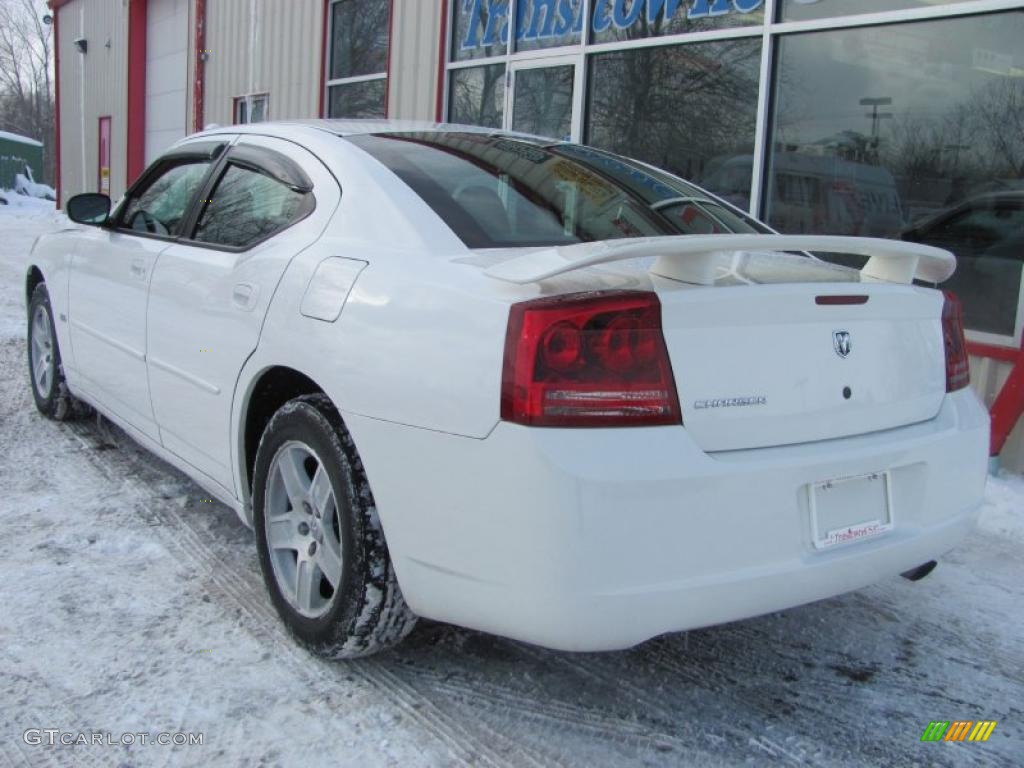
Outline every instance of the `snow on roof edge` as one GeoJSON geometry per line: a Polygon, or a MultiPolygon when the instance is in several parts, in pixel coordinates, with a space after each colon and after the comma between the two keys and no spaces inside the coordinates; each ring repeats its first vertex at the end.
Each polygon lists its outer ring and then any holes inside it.
{"type": "Polygon", "coordinates": [[[40,142],[34,139],[5,131],[0,131],[0,139],[5,139],[24,144],[41,147],[44,145],[40,142]]]}

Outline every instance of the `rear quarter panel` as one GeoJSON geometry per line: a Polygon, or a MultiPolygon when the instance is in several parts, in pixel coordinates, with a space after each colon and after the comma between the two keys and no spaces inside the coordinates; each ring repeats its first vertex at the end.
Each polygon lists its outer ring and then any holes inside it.
{"type": "Polygon", "coordinates": [[[342,199],[325,237],[291,261],[269,306],[258,347],[240,372],[233,405],[233,451],[241,498],[249,498],[244,481],[244,418],[251,393],[261,374],[273,366],[291,367],[315,381],[341,411],[419,428],[483,438],[498,422],[501,368],[508,302],[497,292],[485,289],[498,283],[482,276],[477,268],[451,262],[467,254],[467,249],[420,198],[388,171],[343,140],[329,136],[320,146],[304,143],[330,166],[342,186],[342,199]],[[366,263],[353,285],[339,318],[332,322],[302,314],[302,300],[320,263],[334,256],[366,263]]]}

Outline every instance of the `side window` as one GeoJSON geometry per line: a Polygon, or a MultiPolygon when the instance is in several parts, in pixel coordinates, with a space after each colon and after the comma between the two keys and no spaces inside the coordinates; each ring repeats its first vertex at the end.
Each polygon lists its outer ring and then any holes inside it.
{"type": "Polygon", "coordinates": [[[200,217],[194,240],[207,243],[231,247],[247,247],[271,236],[303,217],[312,207],[312,193],[297,190],[270,176],[249,167],[231,164],[219,180],[211,197],[200,217]]]}
{"type": "Polygon", "coordinates": [[[142,233],[163,236],[174,236],[179,234],[179,229],[195,195],[209,168],[210,162],[206,160],[187,160],[170,163],[157,173],[147,185],[134,193],[125,206],[119,218],[119,225],[123,228],[142,233]]]}

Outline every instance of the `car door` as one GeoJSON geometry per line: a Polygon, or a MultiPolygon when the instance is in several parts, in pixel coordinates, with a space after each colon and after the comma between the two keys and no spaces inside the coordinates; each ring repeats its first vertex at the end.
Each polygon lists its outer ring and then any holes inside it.
{"type": "Polygon", "coordinates": [[[147,342],[146,335],[147,288],[159,257],[177,237],[195,198],[202,186],[223,143],[206,144],[183,151],[173,151],[152,165],[133,187],[105,227],[87,227],[81,236],[73,261],[69,284],[69,321],[71,342],[81,380],[78,384],[91,397],[126,422],[154,440],[158,437],[152,409],[146,369],[147,342]]]}
{"type": "Polygon", "coordinates": [[[154,410],[163,446],[229,490],[234,490],[231,462],[231,409],[235,383],[245,362],[257,346],[265,314],[278,283],[292,258],[318,240],[340,200],[340,189],[335,179],[311,153],[285,140],[247,134],[231,147],[207,184],[186,236],[162,253],[152,279],[148,315],[148,369],[154,410]]]}

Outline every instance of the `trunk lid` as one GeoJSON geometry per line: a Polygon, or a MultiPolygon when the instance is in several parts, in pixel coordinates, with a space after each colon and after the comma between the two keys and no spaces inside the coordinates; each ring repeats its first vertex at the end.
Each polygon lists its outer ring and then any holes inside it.
{"type": "Polygon", "coordinates": [[[728,451],[833,439],[912,424],[935,417],[945,396],[944,344],[940,320],[943,298],[940,292],[911,286],[857,283],[835,284],[798,283],[721,286],[695,289],[665,280],[657,280],[665,334],[686,429],[705,451],[728,451]],[[833,303],[836,296],[855,296],[864,303],[833,303]]]}

